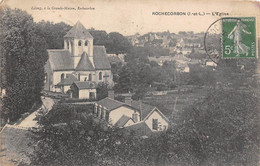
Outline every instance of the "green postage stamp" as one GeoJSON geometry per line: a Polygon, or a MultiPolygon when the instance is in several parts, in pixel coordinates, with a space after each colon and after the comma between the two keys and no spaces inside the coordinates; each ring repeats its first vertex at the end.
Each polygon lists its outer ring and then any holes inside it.
{"type": "Polygon", "coordinates": [[[223,58],[255,58],[257,57],[256,46],[257,48],[256,41],[256,18],[254,17],[235,17],[233,18],[222,18],[222,52],[223,58]]]}

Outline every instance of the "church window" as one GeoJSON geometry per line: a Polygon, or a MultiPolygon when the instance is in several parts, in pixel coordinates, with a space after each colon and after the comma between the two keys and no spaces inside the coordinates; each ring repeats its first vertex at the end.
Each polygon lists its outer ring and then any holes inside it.
{"type": "Polygon", "coordinates": [[[78,45],[79,46],[81,46],[81,40],[79,40],[78,45]]]}
{"type": "Polygon", "coordinates": [[[92,81],[92,76],[93,75],[89,74],[89,81],[92,81]]]}
{"type": "Polygon", "coordinates": [[[89,45],[88,44],[88,41],[85,41],[85,46],[89,45]]]}
{"type": "Polygon", "coordinates": [[[64,78],[64,73],[62,73],[61,76],[61,80],[65,79],[64,78]]]}
{"type": "Polygon", "coordinates": [[[99,80],[102,80],[102,72],[99,72],[99,80]]]}

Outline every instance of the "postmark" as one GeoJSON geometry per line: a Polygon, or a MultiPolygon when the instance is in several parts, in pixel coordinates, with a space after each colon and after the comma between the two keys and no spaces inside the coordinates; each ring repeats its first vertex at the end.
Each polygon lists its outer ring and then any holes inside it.
{"type": "Polygon", "coordinates": [[[256,21],[255,17],[225,17],[217,20],[212,23],[208,28],[204,36],[204,48],[209,58],[218,65],[221,59],[246,59],[257,58],[257,54],[256,25],[256,21]]]}
{"type": "Polygon", "coordinates": [[[256,58],[256,21],[255,17],[240,17],[238,18],[222,18],[222,38],[221,42],[222,48],[222,58],[256,58]]]}

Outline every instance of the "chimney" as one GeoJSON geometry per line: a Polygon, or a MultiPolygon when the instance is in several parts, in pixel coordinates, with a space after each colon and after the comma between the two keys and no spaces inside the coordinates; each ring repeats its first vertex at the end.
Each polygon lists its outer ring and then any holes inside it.
{"type": "Polygon", "coordinates": [[[114,99],[114,91],[113,90],[109,90],[108,92],[108,96],[109,98],[114,99]]]}
{"type": "Polygon", "coordinates": [[[132,98],[131,100],[132,94],[130,93],[126,95],[125,98],[125,103],[131,106],[132,102],[132,98]]]}

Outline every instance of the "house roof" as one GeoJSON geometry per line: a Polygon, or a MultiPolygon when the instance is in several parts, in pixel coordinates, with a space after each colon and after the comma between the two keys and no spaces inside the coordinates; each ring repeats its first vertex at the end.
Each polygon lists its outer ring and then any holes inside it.
{"type": "Polygon", "coordinates": [[[111,69],[111,66],[109,60],[107,56],[106,51],[104,46],[94,46],[93,49],[93,56],[95,69],[100,70],[111,69]]]}
{"type": "Polygon", "coordinates": [[[141,120],[145,119],[149,113],[153,111],[154,108],[157,108],[154,106],[150,106],[152,105],[145,104],[139,101],[136,101],[132,100],[131,105],[129,105],[125,103],[112,99],[108,97],[97,102],[98,105],[102,105],[102,106],[107,108],[109,112],[110,111],[113,110],[121,106],[127,106],[133,108],[135,110],[139,111],[141,114],[141,120]]]}
{"type": "Polygon", "coordinates": [[[93,40],[93,37],[87,30],[80,22],[79,20],[67,33],[64,37],[65,38],[74,38],[81,39],[92,38],[93,40]]]}
{"type": "Polygon", "coordinates": [[[73,84],[77,86],[79,90],[86,89],[96,89],[97,86],[95,82],[89,81],[83,81],[85,82],[79,81],[75,81],[73,84]]]}
{"type": "Polygon", "coordinates": [[[136,109],[140,111],[141,114],[141,118],[142,120],[146,118],[149,113],[156,107],[154,106],[150,106],[152,105],[145,104],[139,101],[136,101],[132,100],[132,104],[131,106],[136,109]]]}
{"type": "Polygon", "coordinates": [[[93,71],[95,70],[89,58],[89,57],[85,51],[81,56],[81,58],[76,68],[77,71],[93,71]]]}
{"type": "Polygon", "coordinates": [[[129,120],[132,120],[131,117],[124,115],[122,115],[120,119],[115,123],[115,126],[119,127],[123,127],[129,120]]]}
{"type": "Polygon", "coordinates": [[[168,118],[157,108],[155,107],[152,111],[151,110],[145,118],[143,118],[144,121],[148,119],[150,116],[150,114],[151,116],[154,111],[157,111],[165,121],[170,122],[168,118]]]}
{"type": "Polygon", "coordinates": [[[113,110],[121,106],[126,105],[125,103],[115,100],[112,99],[108,97],[105,98],[97,102],[98,105],[102,105],[102,106],[107,108],[108,112],[109,111],[113,110]]]}
{"type": "Polygon", "coordinates": [[[74,81],[78,81],[78,79],[76,78],[77,77],[72,74],[67,74],[68,77],[61,80],[62,81],[58,83],[57,86],[72,85],[74,81]]]}
{"type": "Polygon", "coordinates": [[[58,49],[51,49],[47,50],[49,57],[50,67],[51,65],[52,70],[74,70],[73,60],[68,50],[58,49]]]}
{"type": "Polygon", "coordinates": [[[135,134],[140,135],[148,135],[152,134],[152,130],[147,126],[147,124],[143,121],[136,123],[132,125],[124,127],[124,129],[128,130],[129,131],[134,131],[135,134]]]}

